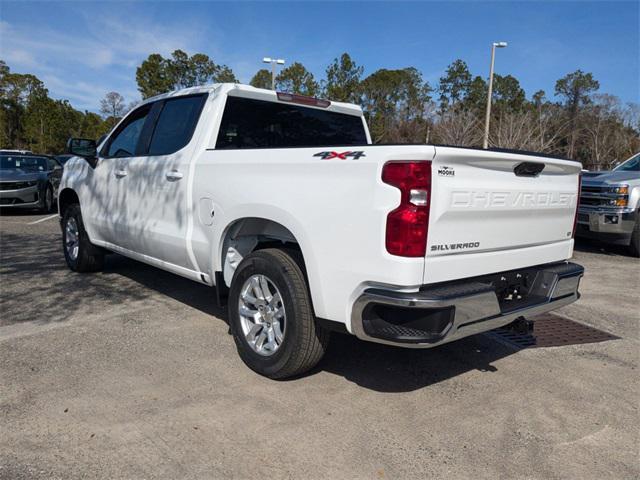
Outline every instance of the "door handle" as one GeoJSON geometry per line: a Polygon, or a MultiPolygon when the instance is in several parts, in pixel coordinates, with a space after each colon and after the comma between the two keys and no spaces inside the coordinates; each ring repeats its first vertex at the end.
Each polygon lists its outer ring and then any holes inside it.
{"type": "Polygon", "coordinates": [[[115,171],[115,175],[117,178],[121,178],[127,176],[127,172],[124,170],[117,170],[115,171]]]}
{"type": "Polygon", "coordinates": [[[183,178],[183,174],[175,170],[173,170],[171,171],[166,173],[166,178],[170,181],[174,181],[179,180],[183,178]]]}

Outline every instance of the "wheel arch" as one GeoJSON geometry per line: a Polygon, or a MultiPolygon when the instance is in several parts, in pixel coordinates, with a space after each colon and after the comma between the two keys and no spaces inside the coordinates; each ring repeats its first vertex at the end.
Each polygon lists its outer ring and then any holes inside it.
{"type": "Polygon", "coordinates": [[[302,258],[301,268],[306,271],[306,261],[305,254],[298,238],[290,229],[278,222],[271,219],[259,217],[244,217],[233,220],[224,230],[221,236],[218,251],[220,255],[219,261],[222,268],[222,277],[226,286],[230,286],[235,270],[244,257],[254,251],[266,248],[277,248],[297,250],[302,258]]]}
{"type": "Polygon", "coordinates": [[[58,193],[58,210],[61,217],[64,215],[65,211],[69,206],[73,204],[80,204],[79,198],[76,192],[72,189],[67,187],[62,190],[58,193]]]}

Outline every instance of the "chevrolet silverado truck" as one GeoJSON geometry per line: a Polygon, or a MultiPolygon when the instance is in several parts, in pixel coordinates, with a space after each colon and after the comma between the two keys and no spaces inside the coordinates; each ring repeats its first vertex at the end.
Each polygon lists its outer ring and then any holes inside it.
{"type": "Polygon", "coordinates": [[[253,370],[272,379],[296,376],[312,368],[324,354],[332,331],[348,332],[363,340],[405,347],[428,348],[509,324],[520,318],[549,311],[576,301],[583,268],[571,262],[581,166],[575,161],[511,152],[418,145],[373,145],[362,111],[358,106],[233,84],[218,84],[169,93],[149,99],[129,113],[99,145],[88,139],[69,139],[68,150],[76,156],[65,164],[59,200],[63,250],[68,266],[77,273],[101,270],[106,252],[116,252],[212,287],[212,297],[227,306],[228,323],[241,359],[253,370]]]}
{"type": "Polygon", "coordinates": [[[588,172],[583,174],[582,187],[579,204],[576,235],[580,237],[595,239],[608,243],[627,246],[631,254],[636,257],[640,257],[640,152],[610,171],[588,172]]]}

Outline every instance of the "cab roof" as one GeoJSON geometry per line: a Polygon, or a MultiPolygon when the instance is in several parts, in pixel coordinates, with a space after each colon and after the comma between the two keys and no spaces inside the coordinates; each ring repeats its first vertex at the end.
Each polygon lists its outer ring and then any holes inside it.
{"type": "Polygon", "coordinates": [[[220,95],[227,95],[281,103],[296,103],[309,108],[314,108],[352,115],[358,116],[362,116],[362,110],[360,106],[348,103],[330,101],[329,106],[320,106],[310,105],[308,101],[303,102],[294,100],[283,101],[282,98],[290,96],[308,100],[314,99],[313,97],[308,97],[270,90],[257,88],[249,85],[233,83],[219,83],[210,85],[185,88],[166,93],[149,98],[142,102],[141,105],[166,98],[170,98],[201,93],[209,93],[215,96],[220,95]]]}

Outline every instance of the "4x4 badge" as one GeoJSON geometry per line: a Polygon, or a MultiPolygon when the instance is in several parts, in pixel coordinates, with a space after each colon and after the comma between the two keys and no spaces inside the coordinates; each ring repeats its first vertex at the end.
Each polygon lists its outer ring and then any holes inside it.
{"type": "Polygon", "coordinates": [[[346,160],[349,157],[354,159],[358,159],[367,155],[362,151],[351,151],[341,152],[329,151],[325,151],[314,154],[314,157],[321,157],[323,160],[336,159],[346,160]]]}

